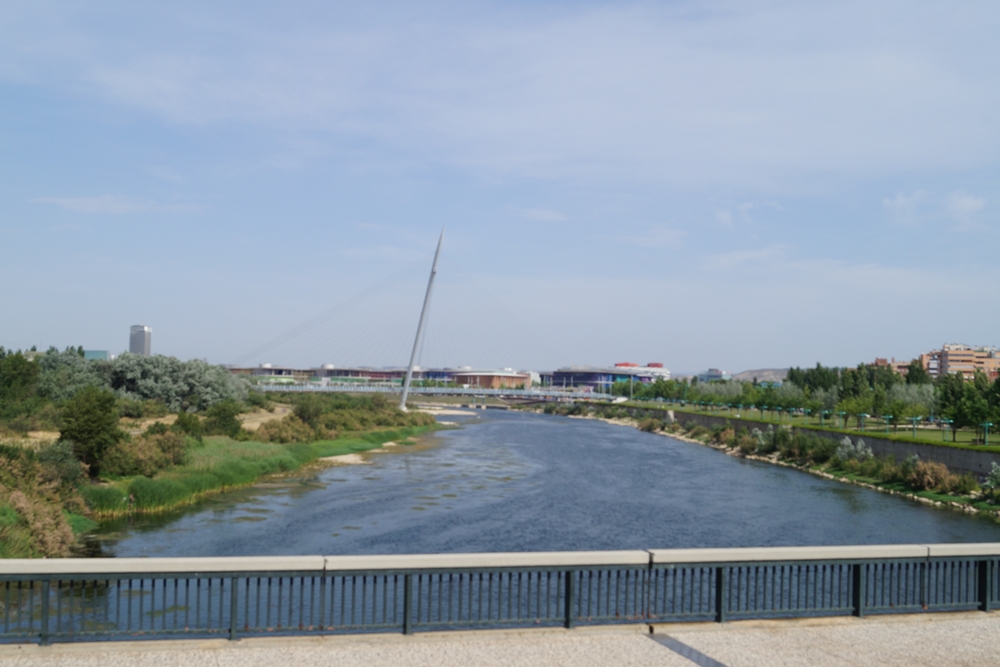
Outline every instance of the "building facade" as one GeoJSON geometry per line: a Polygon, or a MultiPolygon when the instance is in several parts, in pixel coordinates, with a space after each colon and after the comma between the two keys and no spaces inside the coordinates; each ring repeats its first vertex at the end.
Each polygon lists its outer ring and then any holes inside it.
{"type": "Polygon", "coordinates": [[[151,356],[151,327],[144,325],[133,325],[130,330],[130,342],[129,349],[130,353],[145,356],[151,356]]]}
{"type": "Polygon", "coordinates": [[[620,362],[611,367],[570,366],[553,371],[551,375],[550,386],[559,387],[588,388],[592,390],[607,392],[617,382],[637,382],[645,384],[653,383],[658,379],[669,380],[671,376],[669,370],[664,367],[662,363],[656,362],[649,363],[645,366],[630,362],[620,362]]]}
{"type": "MultiPolygon", "coordinates": [[[[965,379],[972,379],[977,371],[981,371],[991,380],[996,379],[1000,373],[1000,351],[994,346],[971,346],[963,344],[944,344],[941,349],[930,351],[920,355],[918,359],[931,377],[937,378],[950,374],[961,373],[965,379]]],[[[905,375],[908,363],[898,362],[894,359],[890,363],[883,359],[876,359],[875,365],[886,365],[905,375]]]]}

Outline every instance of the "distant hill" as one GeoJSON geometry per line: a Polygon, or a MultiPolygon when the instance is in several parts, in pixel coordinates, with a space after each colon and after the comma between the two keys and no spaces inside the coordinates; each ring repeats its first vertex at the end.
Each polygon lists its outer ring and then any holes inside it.
{"type": "Polygon", "coordinates": [[[752,382],[755,378],[759,382],[765,381],[768,382],[784,382],[787,376],[788,369],[757,369],[755,370],[750,370],[739,373],[732,376],[732,380],[752,382]]]}

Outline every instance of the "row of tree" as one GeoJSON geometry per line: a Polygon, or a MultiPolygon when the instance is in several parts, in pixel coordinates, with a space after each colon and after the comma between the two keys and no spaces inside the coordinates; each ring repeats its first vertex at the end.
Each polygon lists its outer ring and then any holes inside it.
{"type": "Polygon", "coordinates": [[[954,429],[969,428],[981,433],[987,424],[1000,423],[1000,377],[992,381],[979,370],[972,379],[966,379],[958,373],[933,379],[918,360],[913,360],[905,375],[894,372],[891,367],[861,364],[853,368],[824,367],[820,364],[808,369],[790,368],[785,382],[780,384],[732,381],[700,383],[695,380],[658,380],[650,385],[615,383],[613,394],[645,399],[683,400],[694,403],[753,406],[785,410],[808,410],[815,414],[826,411],[830,414],[838,413],[860,420],[867,416],[884,418],[894,425],[904,424],[911,418],[948,420],[954,429]]]}

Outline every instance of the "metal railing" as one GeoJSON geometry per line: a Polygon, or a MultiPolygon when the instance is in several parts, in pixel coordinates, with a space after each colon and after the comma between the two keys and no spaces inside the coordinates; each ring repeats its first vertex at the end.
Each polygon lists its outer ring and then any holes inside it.
{"type": "Polygon", "coordinates": [[[420,630],[666,622],[962,610],[991,610],[1000,602],[1000,544],[915,545],[384,556],[0,560],[0,642],[40,642],[193,636],[299,635],[356,632],[414,632],[420,630]]]}

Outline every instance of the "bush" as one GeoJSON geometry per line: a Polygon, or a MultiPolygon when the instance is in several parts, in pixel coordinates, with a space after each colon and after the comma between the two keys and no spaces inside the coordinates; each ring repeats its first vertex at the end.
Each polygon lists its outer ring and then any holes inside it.
{"type": "Polygon", "coordinates": [[[181,411],[173,425],[171,426],[171,430],[182,433],[201,441],[203,432],[202,423],[198,417],[185,411],[181,411]]]}
{"type": "Polygon", "coordinates": [[[47,481],[55,481],[60,484],[64,483],[74,487],[80,483],[85,476],[86,472],[80,461],[76,457],[74,453],[74,443],[67,441],[61,440],[42,447],[37,452],[37,459],[42,469],[43,478],[47,481]]]}
{"type": "Polygon", "coordinates": [[[234,438],[240,437],[243,431],[238,416],[241,412],[241,405],[234,400],[224,400],[212,406],[206,413],[206,420],[202,426],[204,435],[224,435],[234,438]]]}
{"type": "Polygon", "coordinates": [[[250,391],[245,400],[247,405],[255,408],[273,411],[274,407],[272,403],[264,393],[256,391],[250,391]]]}
{"type": "Polygon", "coordinates": [[[856,444],[852,444],[850,438],[845,436],[837,447],[835,454],[835,458],[842,462],[850,460],[857,460],[861,461],[873,457],[872,450],[866,445],[862,439],[859,439],[856,444]]]}
{"type": "Polygon", "coordinates": [[[645,432],[656,432],[662,430],[663,426],[663,421],[653,418],[642,419],[638,424],[638,429],[645,432]]]}
{"type": "Polygon", "coordinates": [[[140,475],[149,477],[166,468],[183,463],[187,452],[187,444],[184,436],[174,431],[155,434],[145,434],[130,441],[122,441],[106,452],[102,465],[104,473],[121,476],[140,475]]]}
{"type": "Polygon", "coordinates": [[[968,495],[979,489],[974,477],[967,473],[960,474],[962,475],[949,474],[941,485],[941,490],[947,493],[958,495],[968,495]]]}
{"type": "Polygon", "coordinates": [[[302,394],[295,399],[293,410],[295,416],[300,420],[306,424],[315,425],[320,416],[325,412],[325,406],[323,400],[318,396],[314,394],[302,394]]]}
{"type": "Polygon", "coordinates": [[[928,462],[920,461],[915,466],[913,470],[906,478],[906,484],[912,488],[919,490],[931,490],[937,488],[946,480],[949,475],[948,469],[944,464],[936,462],[928,462]]]}
{"type": "Polygon", "coordinates": [[[336,437],[336,433],[325,430],[321,437],[317,437],[316,430],[305,423],[295,414],[291,414],[280,420],[276,419],[263,423],[254,433],[254,439],[259,441],[280,443],[309,442],[319,439],[332,439],[336,437]]]}

